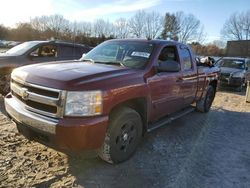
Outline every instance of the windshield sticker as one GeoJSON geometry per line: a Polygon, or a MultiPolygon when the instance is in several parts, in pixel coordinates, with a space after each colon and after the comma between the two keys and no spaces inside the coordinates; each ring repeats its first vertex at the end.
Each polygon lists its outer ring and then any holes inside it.
{"type": "Polygon", "coordinates": [[[137,56],[142,57],[149,58],[150,54],[151,53],[143,52],[139,52],[136,51],[132,52],[131,56],[137,56]]]}
{"type": "Polygon", "coordinates": [[[243,64],[243,62],[241,61],[233,61],[237,64],[243,64]]]}

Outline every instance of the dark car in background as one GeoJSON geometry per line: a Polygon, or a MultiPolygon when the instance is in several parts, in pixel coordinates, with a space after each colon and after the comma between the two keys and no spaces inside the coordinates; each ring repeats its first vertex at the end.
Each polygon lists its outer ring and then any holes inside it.
{"type": "Polygon", "coordinates": [[[243,87],[246,86],[247,81],[250,80],[250,59],[248,58],[228,57],[224,57],[217,62],[217,66],[219,66],[221,70],[220,83],[221,86],[228,86],[236,88],[238,91],[242,91],[243,87]]]}
{"type": "Polygon", "coordinates": [[[4,53],[0,53],[0,93],[5,94],[9,92],[9,87],[10,75],[13,69],[25,65],[45,62],[55,61],[72,60],[81,58],[82,54],[87,53],[91,48],[86,45],[65,42],[57,41],[29,41],[18,45],[12,48],[4,53]]]}

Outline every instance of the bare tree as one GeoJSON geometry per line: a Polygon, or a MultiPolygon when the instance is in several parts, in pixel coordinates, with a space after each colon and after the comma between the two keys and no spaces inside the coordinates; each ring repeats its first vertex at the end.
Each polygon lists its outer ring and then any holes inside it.
{"type": "Polygon", "coordinates": [[[9,34],[11,39],[11,40],[22,41],[33,40],[37,39],[41,39],[38,31],[32,28],[33,27],[29,24],[31,23],[18,23],[16,28],[12,29],[11,30],[9,34]]]}
{"type": "Polygon", "coordinates": [[[55,33],[55,37],[60,37],[60,33],[61,33],[66,29],[69,27],[69,21],[63,18],[63,16],[59,15],[51,15],[53,16],[49,16],[48,19],[47,25],[49,29],[53,31],[55,33]]]}
{"type": "Polygon", "coordinates": [[[129,34],[128,25],[128,23],[126,19],[124,18],[120,18],[118,19],[114,22],[115,36],[118,38],[127,38],[129,34]]]}
{"type": "Polygon", "coordinates": [[[75,23],[77,24],[77,33],[79,34],[83,34],[85,36],[91,36],[92,30],[92,24],[89,22],[79,22],[75,23]]]}
{"type": "Polygon", "coordinates": [[[196,41],[198,40],[198,42],[201,40],[204,35],[203,28],[200,21],[194,15],[190,14],[187,15],[182,12],[177,12],[176,15],[177,20],[179,24],[180,29],[178,33],[178,38],[180,42],[186,43],[196,41]]]}
{"type": "Polygon", "coordinates": [[[31,19],[30,22],[30,23],[32,27],[33,28],[41,32],[43,32],[47,30],[48,29],[47,22],[47,16],[42,16],[40,17],[36,17],[31,19]]]}
{"type": "Polygon", "coordinates": [[[32,27],[37,30],[41,32],[45,32],[46,33],[46,37],[51,37],[60,38],[61,34],[66,30],[68,30],[70,22],[63,17],[64,16],[59,15],[55,14],[57,15],[46,16],[36,17],[30,21],[32,27]]]}
{"type": "Polygon", "coordinates": [[[106,21],[102,19],[97,19],[93,24],[93,32],[95,37],[102,37],[102,36],[106,37],[114,35],[113,30],[113,24],[108,21],[106,21]]]}
{"type": "Polygon", "coordinates": [[[4,27],[6,26],[0,25],[0,41],[2,39],[6,39],[7,35],[8,37],[8,32],[9,32],[8,28],[4,27]]]}
{"type": "Polygon", "coordinates": [[[207,37],[207,33],[204,32],[204,27],[205,26],[201,25],[198,30],[197,34],[198,34],[194,41],[198,42],[202,44],[206,41],[207,37]]]}
{"type": "Polygon", "coordinates": [[[230,17],[225,23],[223,28],[221,32],[223,38],[231,40],[233,39],[240,40],[248,40],[250,37],[250,10],[246,11],[248,12],[234,13],[230,16],[230,17]]]}
{"type": "Polygon", "coordinates": [[[175,14],[166,13],[164,19],[164,23],[163,30],[161,35],[163,39],[165,39],[169,38],[173,40],[178,40],[178,34],[180,31],[180,25],[175,14]]]}
{"type": "Polygon", "coordinates": [[[130,18],[129,23],[129,27],[131,34],[137,37],[138,38],[142,38],[144,36],[145,26],[146,12],[141,10],[137,12],[134,16],[130,18]]]}
{"type": "Polygon", "coordinates": [[[150,12],[152,13],[146,13],[145,24],[145,34],[146,38],[152,39],[156,38],[162,29],[163,18],[159,13],[155,12],[150,12]]]}
{"type": "Polygon", "coordinates": [[[222,40],[215,40],[211,43],[214,45],[220,48],[224,49],[226,46],[226,42],[222,40]]]}

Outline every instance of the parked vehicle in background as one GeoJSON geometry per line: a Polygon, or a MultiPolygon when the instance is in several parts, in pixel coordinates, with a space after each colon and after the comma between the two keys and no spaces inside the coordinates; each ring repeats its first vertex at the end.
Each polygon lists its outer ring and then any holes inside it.
{"type": "Polygon", "coordinates": [[[226,86],[233,87],[237,89],[237,91],[242,91],[243,87],[245,87],[247,83],[248,80],[250,80],[250,59],[248,58],[229,57],[225,57],[221,59],[215,64],[221,69],[220,84],[222,86],[226,86]]]}
{"type": "Polygon", "coordinates": [[[8,41],[7,46],[7,48],[12,48],[22,43],[23,42],[13,41],[8,41]]]}
{"type": "Polygon", "coordinates": [[[0,46],[1,48],[5,48],[5,52],[6,51],[11,48],[19,44],[21,44],[21,42],[16,41],[12,41],[0,40],[0,46]]]}
{"type": "Polygon", "coordinates": [[[188,46],[178,42],[159,40],[131,40],[126,39],[106,41],[89,52],[78,62],[72,61],[62,64],[58,62],[25,66],[14,70],[11,76],[11,92],[5,98],[5,107],[8,114],[16,123],[19,131],[30,139],[34,139],[51,146],[64,150],[80,151],[85,150],[97,150],[101,158],[110,163],[118,163],[128,159],[135,151],[144,133],[159,127],[186,114],[194,109],[190,104],[196,104],[196,110],[203,112],[208,112],[215,96],[218,78],[219,68],[212,66],[197,66],[195,57],[188,46]]]}
{"type": "Polygon", "coordinates": [[[0,48],[1,48],[5,47],[4,42],[0,40],[0,48]]]}
{"type": "Polygon", "coordinates": [[[5,94],[9,92],[9,87],[10,75],[13,69],[25,65],[53,61],[72,60],[81,58],[82,54],[88,52],[91,48],[85,45],[56,41],[28,41],[30,42],[25,42],[14,47],[10,49],[4,53],[0,53],[0,93],[5,94]]]}

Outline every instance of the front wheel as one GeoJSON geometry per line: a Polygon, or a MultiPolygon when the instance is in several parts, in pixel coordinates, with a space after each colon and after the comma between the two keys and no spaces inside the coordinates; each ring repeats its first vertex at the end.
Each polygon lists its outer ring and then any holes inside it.
{"type": "Polygon", "coordinates": [[[113,112],[110,117],[110,122],[109,127],[106,134],[104,143],[99,152],[99,156],[105,161],[109,163],[119,163],[124,161],[128,159],[132,156],[136,149],[141,139],[142,135],[142,123],[141,116],[134,110],[128,107],[124,107],[119,109],[118,109],[113,112]]]}
{"type": "Polygon", "coordinates": [[[210,109],[215,96],[215,88],[213,86],[209,85],[207,89],[207,91],[205,97],[201,99],[201,100],[196,103],[196,110],[202,112],[208,112],[210,109]]]}

